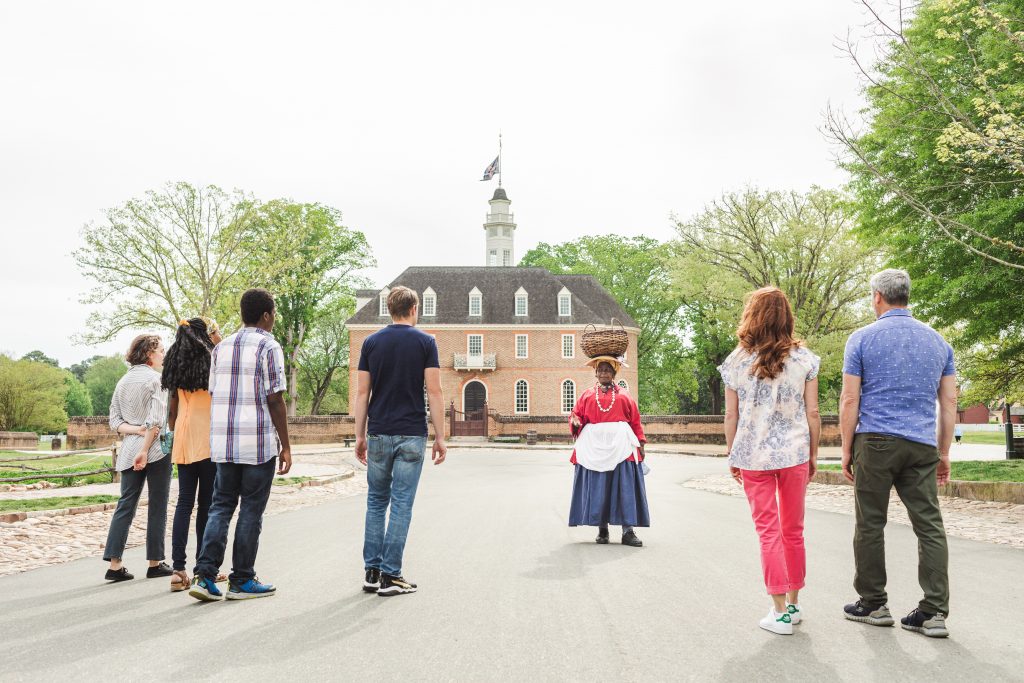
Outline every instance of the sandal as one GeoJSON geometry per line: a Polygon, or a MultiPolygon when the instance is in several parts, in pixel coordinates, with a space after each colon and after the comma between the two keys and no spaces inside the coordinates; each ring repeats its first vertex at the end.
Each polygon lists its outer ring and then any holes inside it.
{"type": "Polygon", "coordinates": [[[184,570],[175,570],[171,578],[171,590],[174,592],[184,591],[190,587],[190,580],[186,571],[184,570]]]}

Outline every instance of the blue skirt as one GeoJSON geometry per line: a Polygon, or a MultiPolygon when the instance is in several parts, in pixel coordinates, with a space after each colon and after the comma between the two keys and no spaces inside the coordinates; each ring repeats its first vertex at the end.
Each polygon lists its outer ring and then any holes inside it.
{"type": "Polygon", "coordinates": [[[614,470],[606,472],[594,472],[576,463],[568,526],[597,526],[622,525],[641,527],[650,527],[650,517],[643,473],[638,463],[626,460],[618,464],[614,470]]]}

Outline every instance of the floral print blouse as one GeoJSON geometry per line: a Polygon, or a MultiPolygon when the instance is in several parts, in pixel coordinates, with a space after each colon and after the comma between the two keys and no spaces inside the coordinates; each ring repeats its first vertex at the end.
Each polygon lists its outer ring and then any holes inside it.
{"type": "Polygon", "coordinates": [[[739,421],[729,460],[731,466],[748,470],[772,470],[795,466],[809,461],[810,432],[806,417],[804,394],[805,383],[817,377],[821,359],[808,349],[800,347],[791,350],[779,375],[771,380],[760,379],[749,373],[756,356],[738,347],[726,359],[718,369],[726,386],[737,393],[739,401],[739,421]]]}

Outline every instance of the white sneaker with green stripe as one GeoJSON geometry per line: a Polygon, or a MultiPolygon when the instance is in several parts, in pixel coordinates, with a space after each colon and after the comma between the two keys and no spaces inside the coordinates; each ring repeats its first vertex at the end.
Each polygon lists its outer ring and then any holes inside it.
{"type": "Polygon", "coordinates": [[[781,635],[793,635],[793,625],[791,615],[787,612],[779,613],[772,608],[767,615],[759,621],[759,626],[763,629],[781,635]]]}
{"type": "Polygon", "coordinates": [[[791,619],[792,625],[797,625],[801,623],[802,619],[802,614],[799,606],[794,604],[787,604],[787,612],[791,619]]]}

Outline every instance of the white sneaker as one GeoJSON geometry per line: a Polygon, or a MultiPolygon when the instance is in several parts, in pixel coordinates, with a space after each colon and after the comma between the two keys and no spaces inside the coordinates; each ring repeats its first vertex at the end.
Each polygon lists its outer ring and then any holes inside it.
{"type": "Polygon", "coordinates": [[[792,620],[788,612],[778,613],[772,608],[764,618],[760,620],[759,625],[762,629],[781,635],[793,635],[793,627],[792,620]]]}
{"type": "Polygon", "coordinates": [[[792,625],[797,625],[801,623],[802,619],[802,613],[798,605],[791,604],[787,604],[787,611],[791,619],[792,625]]]}

